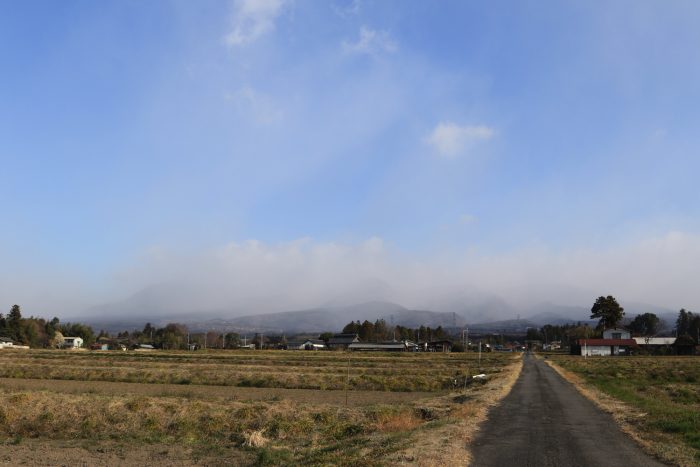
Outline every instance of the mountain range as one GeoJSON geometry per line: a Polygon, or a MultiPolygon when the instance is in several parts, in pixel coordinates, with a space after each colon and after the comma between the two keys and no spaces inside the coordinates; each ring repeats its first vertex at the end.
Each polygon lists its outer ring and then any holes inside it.
{"type": "MultiPolygon", "coordinates": [[[[451,299],[427,303],[427,308],[412,309],[393,302],[377,300],[347,305],[326,305],[312,308],[268,313],[245,313],[245,307],[226,307],[206,303],[206,290],[191,290],[171,284],[162,284],[147,288],[121,301],[93,307],[78,317],[67,321],[80,321],[110,332],[140,329],[148,322],[159,327],[171,322],[184,323],[193,332],[208,330],[222,331],[282,333],[302,333],[339,332],[348,322],[383,319],[390,325],[400,325],[413,328],[421,326],[452,328],[468,327],[476,332],[501,332],[522,331],[530,327],[539,327],[546,324],[558,325],[589,321],[591,307],[564,305],[548,302],[527,306],[515,306],[498,296],[469,291],[460,296],[453,294],[451,299]]],[[[676,311],[639,303],[624,303],[628,320],[641,313],[652,312],[657,314],[669,329],[675,323],[676,311]]]]}

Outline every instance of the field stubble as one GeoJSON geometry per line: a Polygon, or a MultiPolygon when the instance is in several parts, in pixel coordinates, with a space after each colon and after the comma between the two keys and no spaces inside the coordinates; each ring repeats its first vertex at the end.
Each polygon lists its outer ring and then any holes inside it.
{"type": "MultiPolygon", "coordinates": [[[[177,446],[181,450],[164,458],[146,456],[153,464],[164,463],[172,456],[185,456],[186,461],[209,463],[211,459],[236,459],[235,464],[286,465],[301,463],[323,465],[420,463],[426,464],[457,456],[466,463],[466,441],[488,405],[501,397],[507,382],[513,379],[520,359],[512,355],[484,355],[481,369],[490,375],[485,383],[471,383],[460,394],[454,386],[455,378],[461,388],[465,377],[479,372],[474,354],[355,354],[322,352],[260,352],[154,353],[149,354],[32,351],[0,353],[0,376],[21,379],[0,381],[0,431],[5,437],[3,451],[13,453],[15,460],[32,455],[35,440],[75,443],[90,441],[92,457],[97,456],[93,446],[107,446],[102,456],[121,456],[122,463],[130,463],[134,450],[159,451],[164,446],[177,446]],[[149,387],[149,394],[100,390],[97,385],[128,381],[149,387]],[[170,383],[205,385],[204,389],[181,393],[165,391],[170,383]],[[247,400],[235,392],[251,385],[271,393],[247,400]],[[370,391],[379,396],[362,404],[352,404],[353,398],[370,391]],[[348,359],[350,372],[349,405],[344,405],[343,389],[347,381],[348,359]],[[44,387],[21,387],[23,378],[37,378],[44,387]],[[289,395],[300,389],[311,389],[302,401],[289,395]],[[84,391],[60,389],[66,382],[83,387],[84,391]],[[336,399],[312,396],[333,393],[336,399]],[[231,395],[217,392],[226,388],[233,390],[231,395]],[[400,393],[417,397],[396,398],[400,393]]],[[[67,457],[75,445],[61,447],[67,457]]],[[[38,459],[27,457],[31,464],[38,459]]]]}

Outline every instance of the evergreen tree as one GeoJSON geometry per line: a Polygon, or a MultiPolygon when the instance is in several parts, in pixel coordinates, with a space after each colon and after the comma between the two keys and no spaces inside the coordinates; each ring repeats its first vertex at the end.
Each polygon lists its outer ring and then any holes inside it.
{"type": "Polygon", "coordinates": [[[595,302],[591,309],[591,319],[599,319],[598,327],[604,329],[615,328],[622,319],[624,315],[624,310],[613,296],[610,295],[606,297],[600,296],[595,302]]]}

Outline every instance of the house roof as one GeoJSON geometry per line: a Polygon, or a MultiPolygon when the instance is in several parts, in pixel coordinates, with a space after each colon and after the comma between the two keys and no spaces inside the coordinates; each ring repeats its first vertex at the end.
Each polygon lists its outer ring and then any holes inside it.
{"type": "Polygon", "coordinates": [[[329,339],[328,344],[350,344],[359,341],[357,334],[337,334],[329,339]]]}
{"type": "Polygon", "coordinates": [[[325,345],[325,341],[317,339],[308,339],[304,341],[303,340],[303,344],[307,344],[308,343],[316,345],[325,345]]]}
{"type": "Polygon", "coordinates": [[[638,345],[671,345],[675,344],[676,338],[674,337],[636,337],[632,339],[634,339],[638,345]]]}
{"type": "Polygon", "coordinates": [[[380,343],[364,343],[356,342],[349,345],[349,349],[354,350],[368,350],[397,349],[405,349],[407,345],[402,342],[380,343]]]}
{"type": "Polygon", "coordinates": [[[628,346],[637,347],[637,342],[633,339],[602,339],[599,338],[595,339],[579,339],[578,342],[579,345],[598,346],[628,346]]]}

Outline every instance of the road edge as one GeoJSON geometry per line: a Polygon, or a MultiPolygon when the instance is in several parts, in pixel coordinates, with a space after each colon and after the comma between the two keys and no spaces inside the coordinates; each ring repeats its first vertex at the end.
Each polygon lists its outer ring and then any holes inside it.
{"type": "Polygon", "coordinates": [[[439,465],[462,466],[470,465],[472,458],[470,446],[480,426],[487,418],[488,411],[502,400],[511,390],[521,373],[524,359],[520,356],[504,367],[501,376],[486,380],[483,387],[474,392],[453,392],[431,401],[438,408],[446,409],[451,411],[451,418],[458,421],[430,431],[427,437],[420,439],[416,439],[410,448],[395,453],[387,459],[383,459],[387,465],[414,465],[420,467],[431,467],[439,465]],[[459,405],[454,401],[456,397],[467,395],[467,400],[459,405]]]}
{"type": "Polygon", "coordinates": [[[692,467],[698,465],[690,458],[683,455],[685,449],[683,445],[666,438],[659,440],[654,433],[645,433],[637,429],[635,421],[647,415],[643,411],[615,398],[588,384],[579,376],[565,369],[548,359],[542,360],[560,376],[575,387],[577,391],[601,410],[611,415],[613,419],[621,430],[649,455],[662,462],[681,467],[692,467]]]}
{"type": "Polygon", "coordinates": [[[477,408],[470,419],[474,423],[467,426],[463,433],[463,439],[465,444],[466,458],[466,465],[470,466],[472,462],[472,457],[471,444],[483,425],[488,419],[491,410],[501,402],[512,390],[515,384],[521,375],[524,364],[525,354],[521,354],[517,360],[512,366],[510,372],[504,381],[495,381],[487,383],[492,386],[488,388],[491,392],[483,394],[480,402],[485,403],[477,408]]]}

